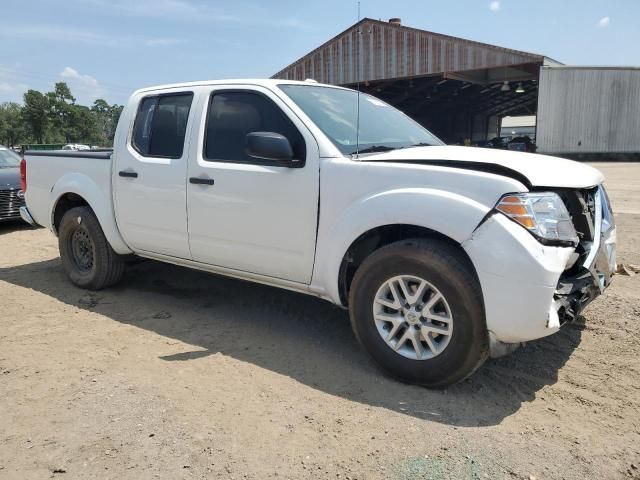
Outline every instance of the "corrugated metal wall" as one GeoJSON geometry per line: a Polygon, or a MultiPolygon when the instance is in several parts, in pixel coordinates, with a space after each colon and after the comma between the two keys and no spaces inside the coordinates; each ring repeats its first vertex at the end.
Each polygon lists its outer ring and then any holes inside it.
{"type": "Polygon", "coordinates": [[[369,19],[365,19],[354,26],[274,75],[273,78],[296,80],[312,78],[319,82],[340,85],[362,82],[476,69],[541,61],[543,57],[457,38],[369,19]]]}
{"type": "Polygon", "coordinates": [[[640,153],[640,69],[624,68],[616,68],[554,67],[541,69],[539,91],[537,127],[537,144],[539,152],[552,153],[640,153]]]}

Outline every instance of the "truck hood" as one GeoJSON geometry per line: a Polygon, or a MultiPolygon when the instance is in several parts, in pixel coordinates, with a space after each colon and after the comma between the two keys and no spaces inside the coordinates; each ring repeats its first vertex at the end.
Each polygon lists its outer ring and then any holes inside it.
{"type": "Polygon", "coordinates": [[[510,177],[522,182],[526,187],[587,188],[595,186],[603,182],[604,178],[600,171],[585,164],[552,156],[485,148],[450,146],[428,146],[426,147],[414,147],[369,155],[359,157],[361,161],[372,161],[418,163],[467,169],[486,172],[510,177]]]}
{"type": "Polygon", "coordinates": [[[15,188],[20,186],[20,177],[19,168],[10,167],[6,168],[0,168],[0,190],[11,188],[15,188]]]}

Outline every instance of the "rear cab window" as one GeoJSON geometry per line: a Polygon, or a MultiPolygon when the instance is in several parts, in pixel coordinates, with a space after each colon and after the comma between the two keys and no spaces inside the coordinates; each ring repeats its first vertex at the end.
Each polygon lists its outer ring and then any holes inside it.
{"type": "Polygon", "coordinates": [[[139,104],[134,124],[131,140],[132,147],[141,155],[147,157],[155,157],[176,159],[182,157],[184,148],[187,125],[193,99],[193,92],[181,92],[177,93],[165,94],[144,97],[139,104]]]}

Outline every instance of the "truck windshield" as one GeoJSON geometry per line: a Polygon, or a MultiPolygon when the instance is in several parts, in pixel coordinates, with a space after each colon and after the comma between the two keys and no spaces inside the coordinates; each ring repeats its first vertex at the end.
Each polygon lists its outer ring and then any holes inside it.
{"type": "Polygon", "coordinates": [[[356,153],[365,153],[381,152],[414,146],[444,145],[442,141],[400,111],[380,100],[367,94],[360,93],[359,101],[360,107],[359,133],[357,133],[358,95],[357,91],[323,86],[288,84],[282,84],[278,87],[297,104],[336,146],[344,155],[352,155],[356,153]]]}

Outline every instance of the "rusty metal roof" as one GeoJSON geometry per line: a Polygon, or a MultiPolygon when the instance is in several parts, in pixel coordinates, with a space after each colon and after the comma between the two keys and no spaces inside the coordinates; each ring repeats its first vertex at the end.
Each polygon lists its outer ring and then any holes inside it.
{"type": "Polygon", "coordinates": [[[299,80],[312,78],[322,83],[346,85],[362,82],[443,74],[454,72],[544,62],[544,56],[454,37],[372,19],[365,18],[277,73],[272,78],[299,80]]]}

